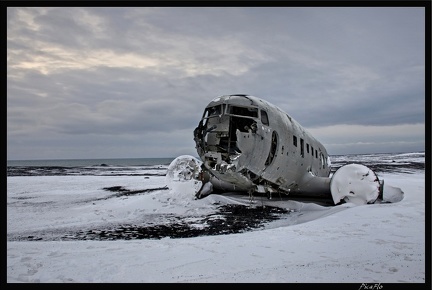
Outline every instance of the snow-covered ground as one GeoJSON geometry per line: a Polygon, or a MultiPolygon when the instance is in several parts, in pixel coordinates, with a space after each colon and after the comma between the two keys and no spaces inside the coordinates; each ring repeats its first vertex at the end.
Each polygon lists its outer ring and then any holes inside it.
{"type": "Polygon", "coordinates": [[[248,197],[236,194],[214,195],[198,200],[186,190],[168,190],[163,176],[7,176],[7,282],[67,282],[188,282],[251,283],[286,282],[341,282],[371,285],[375,283],[426,283],[426,263],[425,216],[425,171],[416,169],[409,172],[391,171],[379,174],[385,181],[384,191],[399,188],[403,191],[403,199],[397,202],[362,205],[347,203],[335,206],[275,198],[271,200],[256,198],[251,202],[248,197]],[[287,210],[277,218],[249,231],[228,234],[206,235],[182,238],[127,239],[99,240],[93,238],[85,239],[85,233],[99,233],[102,229],[117,228],[121,225],[171,225],[178,221],[187,221],[190,227],[205,228],[203,216],[217,217],[217,208],[225,203],[250,206],[274,206],[287,210]]]}

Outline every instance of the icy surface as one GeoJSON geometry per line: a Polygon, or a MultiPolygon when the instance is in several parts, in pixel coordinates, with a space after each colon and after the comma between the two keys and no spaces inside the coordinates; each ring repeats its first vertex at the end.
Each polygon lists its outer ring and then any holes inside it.
{"type": "MultiPolygon", "coordinates": [[[[391,190],[403,190],[405,198],[389,203],[358,205],[351,203],[329,206],[280,198],[267,199],[229,193],[222,195],[212,194],[200,201],[178,189],[173,192],[167,185],[165,175],[95,175],[7,176],[7,282],[31,283],[36,282],[152,282],[185,283],[204,282],[247,282],[254,283],[277,282],[341,282],[358,283],[356,290],[363,283],[376,283],[425,282],[425,181],[424,160],[416,155],[388,155],[389,164],[394,167],[379,167],[383,163],[381,157],[366,156],[369,165],[379,168],[379,176],[384,179],[391,200],[391,190]],[[120,237],[112,239],[95,239],[115,228],[118,236],[120,231],[135,231],[140,225],[152,230],[159,229],[174,230],[170,235],[128,240],[120,237]],[[199,233],[188,237],[172,236],[186,229],[186,233],[199,233]],[[203,235],[210,228],[224,229],[227,231],[203,235]],[[229,231],[229,227],[245,226],[244,231],[229,231]],[[243,222],[250,222],[254,225],[248,228],[243,222]]],[[[332,160],[333,165],[360,161],[347,155],[343,161],[332,160]]]]}

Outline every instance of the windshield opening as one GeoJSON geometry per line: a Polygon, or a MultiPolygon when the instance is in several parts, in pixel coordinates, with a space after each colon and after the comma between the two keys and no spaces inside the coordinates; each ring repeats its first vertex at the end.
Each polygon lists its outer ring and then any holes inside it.
{"type": "Polygon", "coordinates": [[[247,107],[229,106],[228,111],[229,114],[243,116],[257,118],[258,116],[258,110],[257,108],[247,107]]]}

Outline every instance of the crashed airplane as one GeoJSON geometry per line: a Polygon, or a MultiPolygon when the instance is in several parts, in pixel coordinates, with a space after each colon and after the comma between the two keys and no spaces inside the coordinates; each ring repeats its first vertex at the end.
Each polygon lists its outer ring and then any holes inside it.
{"type": "MultiPolygon", "coordinates": [[[[190,165],[188,173],[183,172],[183,177],[189,176],[202,181],[202,186],[196,193],[196,198],[202,198],[212,193],[220,193],[232,191],[246,192],[250,195],[258,194],[266,195],[270,200],[274,194],[315,198],[326,198],[337,204],[349,201],[359,204],[373,203],[382,196],[384,181],[379,179],[376,173],[366,166],[358,164],[349,164],[341,167],[331,175],[330,159],[325,147],[289,115],[276,106],[262,99],[248,95],[235,94],[217,97],[208,104],[198,125],[193,132],[197,152],[202,162],[190,165]]],[[[176,164],[182,163],[179,159],[176,164]]]]}

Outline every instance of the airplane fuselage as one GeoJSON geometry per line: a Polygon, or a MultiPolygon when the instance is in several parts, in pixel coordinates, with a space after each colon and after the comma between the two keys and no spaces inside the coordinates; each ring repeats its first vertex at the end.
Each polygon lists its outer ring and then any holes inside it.
{"type": "Polygon", "coordinates": [[[206,107],[202,118],[194,132],[194,137],[197,151],[203,163],[203,169],[209,172],[212,177],[212,184],[216,189],[268,193],[276,192],[290,194],[301,194],[317,196],[330,196],[330,163],[328,154],[324,146],[308,132],[294,119],[276,106],[266,101],[253,96],[245,95],[225,95],[213,99],[206,107]]]}

